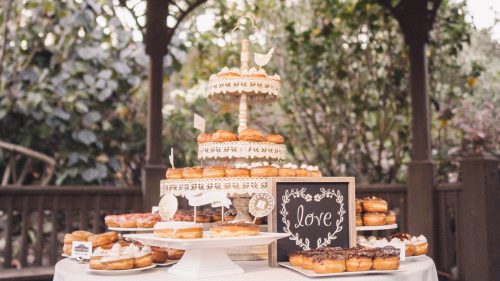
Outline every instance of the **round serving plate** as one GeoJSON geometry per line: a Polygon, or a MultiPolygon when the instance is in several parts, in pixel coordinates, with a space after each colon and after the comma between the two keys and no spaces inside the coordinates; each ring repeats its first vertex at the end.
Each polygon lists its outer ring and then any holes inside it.
{"type": "Polygon", "coordinates": [[[368,231],[385,230],[395,229],[399,226],[396,224],[389,224],[391,225],[375,226],[357,226],[356,229],[358,231],[368,231]]]}
{"type": "Polygon", "coordinates": [[[266,77],[236,76],[228,76],[222,77],[212,76],[209,80],[207,87],[207,93],[209,100],[224,103],[230,103],[239,104],[241,95],[246,95],[246,102],[249,104],[261,104],[272,103],[279,97],[280,87],[280,81],[272,78],[266,77]]]}
{"type": "Polygon", "coordinates": [[[180,260],[167,260],[166,262],[162,263],[156,263],[155,262],[156,266],[161,267],[163,267],[175,264],[180,260]]]}
{"type": "Polygon", "coordinates": [[[229,141],[231,142],[210,142],[198,144],[198,159],[254,159],[277,160],[281,160],[285,159],[286,153],[286,145],[267,142],[229,141]]]}
{"type": "Polygon", "coordinates": [[[128,228],[112,227],[108,227],[108,230],[120,232],[153,232],[153,228],[128,228]]]}
{"type": "Polygon", "coordinates": [[[187,195],[214,192],[226,192],[229,194],[251,194],[263,192],[267,192],[272,185],[273,177],[230,177],[226,178],[209,178],[187,179],[169,179],[161,180],[160,185],[160,194],[162,195],[168,193],[178,196],[185,196],[187,195]]]}
{"type": "Polygon", "coordinates": [[[124,270],[97,270],[88,268],[87,271],[94,274],[105,275],[111,276],[114,275],[126,275],[135,274],[139,272],[153,268],[157,266],[156,264],[152,264],[152,265],[144,267],[124,270]]]}

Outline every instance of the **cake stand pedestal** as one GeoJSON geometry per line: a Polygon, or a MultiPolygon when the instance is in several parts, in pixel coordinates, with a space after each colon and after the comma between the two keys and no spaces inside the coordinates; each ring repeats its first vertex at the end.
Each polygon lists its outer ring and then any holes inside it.
{"type": "Polygon", "coordinates": [[[169,273],[189,278],[202,278],[224,276],[238,274],[244,273],[244,270],[233,262],[226,253],[226,249],[243,246],[247,246],[266,245],[281,238],[288,237],[288,233],[261,233],[255,236],[210,238],[210,234],[206,231],[203,238],[191,239],[161,238],[155,237],[153,233],[141,234],[127,234],[123,237],[138,241],[145,245],[160,247],[165,247],[184,250],[186,251],[180,261],[168,270],[169,273]]]}

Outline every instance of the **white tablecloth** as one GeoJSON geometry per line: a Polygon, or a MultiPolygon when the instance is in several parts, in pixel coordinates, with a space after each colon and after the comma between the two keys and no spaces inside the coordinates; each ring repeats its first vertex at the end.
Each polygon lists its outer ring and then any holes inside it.
{"type": "MultiPolygon", "coordinates": [[[[267,261],[253,261],[235,262],[245,270],[244,274],[220,277],[201,279],[189,279],[170,274],[167,271],[169,267],[158,267],[137,273],[132,275],[106,276],[99,275],[86,272],[89,264],[80,264],[75,261],[68,259],[63,259],[56,264],[55,268],[54,281],[130,281],[134,280],[147,281],[159,281],[166,280],[170,281],[179,280],[196,280],[200,281],[205,280],[216,281],[214,280],[235,281],[259,281],[270,280],[277,281],[312,280],[317,278],[310,278],[289,269],[283,268],[271,268],[267,266],[267,261]]],[[[404,262],[400,268],[404,271],[388,274],[359,275],[353,276],[340,276],[333,278],[325,278],[317,279],[322,281],[331,280],[340,281],[338,280],[361,281],[369,279],[371,281],[389,281],[393,280],[404,281],[438,281],[436,269],[433,260],[427,257],[422,257],[417,260],[404,262]]]]}

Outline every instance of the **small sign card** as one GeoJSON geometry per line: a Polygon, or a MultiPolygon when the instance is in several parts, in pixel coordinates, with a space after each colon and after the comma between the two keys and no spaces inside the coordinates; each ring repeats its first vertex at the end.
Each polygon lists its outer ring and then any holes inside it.
{"type": "Polygon", "coordinates": [[[71,257],[77,259],[77,258],[81,258],[87,260],[89,260],[92,253],[92,242],[73,241],[72,244],[72,250],[71,257]]]}
{"type": "Polygon", "coordinates": [[[194,124],[194,128],[200,130],[201,132],[205,132],[205,126],[206,122],[204,118],[199,115],[195,113],[194,116],[194,121],[193,119],[194,124]]]}
{"type": "Polygon", "coordinates": [[[177,198],[173,195],[169,193],[165,193],[167,194],[164,194],[159,203],[159,213],[162,219],[165,220],[171,220],[177,211],[178,207],[178,202],[177,198]]]}
{"type": "Polygon", "coordinates": [[[356,241],[355,216],[355,182],[353,177],[323,177],[321,178],[274,178],[273,183],[273,195],[276,199],[276,206],[268,220],[270,231],[291,234],[288,238],[281,239],[271,245],[269,261],[271,266],[277,266],[278,262],[288,262],[288,255],[293,252],[328,247],[337,247],[349,248],[355,246],[356,241]]]}

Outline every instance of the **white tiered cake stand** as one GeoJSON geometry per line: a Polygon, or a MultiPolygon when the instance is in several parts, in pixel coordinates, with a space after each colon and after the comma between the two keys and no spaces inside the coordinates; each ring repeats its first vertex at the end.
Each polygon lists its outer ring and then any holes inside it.
{"type": "Polygon", "coordinates": [[[256,236],[228,237],[222,238],[209,238],[210,233],[204,232],[204,238],[192,239],[159,238],[150,233],[148,234],[127,234],[123,237],[135,240],[145,245],[160,247],[166,247],[185,250],[183,257],[173,266],[168,271],[169,273],[190,278],[216,277],[243,273],[245,271],[233,262],[226,254],[226,249],[231,248],[246,246],[266,245],[278,239],[290,236],[286,233],[261,233],[256,236]]]}

